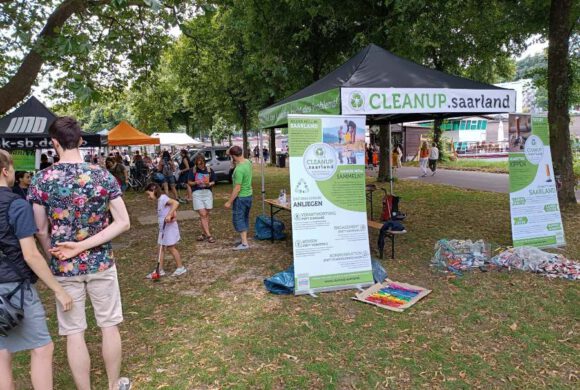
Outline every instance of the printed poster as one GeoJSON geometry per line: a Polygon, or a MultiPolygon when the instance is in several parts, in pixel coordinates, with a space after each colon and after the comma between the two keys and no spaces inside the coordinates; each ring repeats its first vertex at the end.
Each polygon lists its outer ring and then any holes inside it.
{"type": "Polygon", "coordinates": [[[288,143],[290,158],[291,202],[295,281],[295,294],[305,294],[318,291],[325,291],[370,286],[373,282],[367,225],[365,186],[365,116],[330,116],[288,115],[288,143]]]}
{"type": "Polygon", "coordinates": [[[34,150],[11,150],[10,153],[12,157],[14,164],[14,169],[17,171],[34,171],[36,167],[35,168],[36,158],[36,154],[34,150]]]}
{"type": "Polygon", "coordinates": [[[565,245],[564,231],[560,213],[549,142],[549,130],[547,117],[534,117],[524,114],[509,114],[509,168],[510,204],[513,247],[532,246],[541,248],[565,245]]]}

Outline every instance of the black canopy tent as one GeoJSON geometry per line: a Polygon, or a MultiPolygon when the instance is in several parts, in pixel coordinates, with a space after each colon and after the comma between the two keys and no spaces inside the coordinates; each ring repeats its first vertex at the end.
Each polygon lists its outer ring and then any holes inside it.
{"type": "MultiPolygon", "coordinates": [[[[52,147],[52,143],[48,133],[49,127],[57,117],[37,99],[32,95],[23,105],[4,117],[0,119],[0,148],[7,150],[32,150],[52,147]]],[[[107,146],[107,138],[98,134],[91,134],[82,132],[83,143],[81,147],[102,147],[107,146]]]]}
{"type": "Polygon", "coordinates": [[[434,70],[397,56],[371,43],[342,65],[321,79],[288,97],[260,111],[260,128],[287,127],[287,114],[366,115],[367,125],[407,122],[411,121],[512,112],[515,110],[515,91],[475,81],[434,70]]]}
{"type": "MultiPolygon", "coordinates": [[[[275,104],[260,111],[259,116],[261,129],[287,127],[289,114],[336,115],[366,115],[366,125],[388,124],[422,120],[442,119],[452,117],[482,115],[486,114],[514,112],[516,105],[516,94],[514,90],[506,89],[437,71],[397,56],[381,47],[371,44],[360,51],[346,62],[323,78],[275,104]]],[[[389,158],[391,152],[390,125],[389,127],[389,158]]],[[[264,180],[262,171],[262,193],[264,193],[264,180]]]]}

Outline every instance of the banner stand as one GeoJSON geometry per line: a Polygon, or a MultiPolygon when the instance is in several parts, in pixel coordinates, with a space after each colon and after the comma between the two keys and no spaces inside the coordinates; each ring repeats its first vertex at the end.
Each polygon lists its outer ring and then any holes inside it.
{"type": "Polygon", "coordinates": [[[565,246],[565,239],[552,163],[548,121],[546,117],[532,116],[528,114],[509,114],[509,175],[510,211],[513,247],[530,246],[541,248],[565,246]]]}
{"type": "Polygon", "coordinates": [[[308,294],[315,297],[316,293],[348,289],[361,289],[373,284],[367,221],[365,187],[365,116],[342,116],[288,115],[288,138],[290,157],[290,173],[293,249],[296,295],[308,294]]]}

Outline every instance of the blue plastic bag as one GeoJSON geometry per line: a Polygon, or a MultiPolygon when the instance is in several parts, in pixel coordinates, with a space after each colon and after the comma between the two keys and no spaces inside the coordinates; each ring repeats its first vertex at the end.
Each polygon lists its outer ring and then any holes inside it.
{"type": "Polygon", "coordinates": [[[386,271],[378,260],[371,258],[372,268],[373,278],[375,283],[380,283],[384,282],[387,278],[388,276],[386,271]]]}
{"type": "MultiPolygon", "coordinates": [[[[271,217],[264,215],[260,215],[256,217],[255,226],[255,238],[259,240],[268,240],[272,238],[271,223],[271,217]]],[[[285,238],[286,234],[284,233],[285,227],[284,223],[278,219],[274,218],[274,240],[281,240],[285,238]]]]}
{"type": "Polygon", "coordinates": [[[286,270],[278,273],[268,278],[264,279],[264,284],[267,290],[272,293],[281,295],[286,294],[293,294],[295,285],[294,280],[294,268],[295,267],[291,266],[286,270]]]}

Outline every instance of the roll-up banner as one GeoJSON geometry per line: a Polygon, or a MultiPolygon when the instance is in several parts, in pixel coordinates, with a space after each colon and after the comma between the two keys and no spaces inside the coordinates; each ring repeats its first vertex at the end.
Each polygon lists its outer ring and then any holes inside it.
{"type": "Polygon", "coordinates": [[[295,295],[369,286],[373,281],[367,225],[365,186],[365,116],[336,116],[288,115],[288,143],[290,158],[291,202],[295,281],[295,295]]]}
{"type": "Polygon", "coordinates": [[[526,246],[532,246],[541,248],[565,245],[564,231],[560,212],[549,141],[549,132],[548,121],[546,117],[533,117],[528,114],[509,114],[509,174],[511,222],[513,243],[513,247],[526,246]]]}

